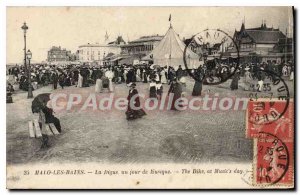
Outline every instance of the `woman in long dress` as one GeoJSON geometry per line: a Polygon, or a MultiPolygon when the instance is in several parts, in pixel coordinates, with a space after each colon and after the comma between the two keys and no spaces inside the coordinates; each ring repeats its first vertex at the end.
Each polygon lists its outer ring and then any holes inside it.
{"type": "Polygon", "coordinates": [[[102,70],[99,70],[99,72],[96,76],[96,80],[95,91],[96,93],[100,93],[102,90],[102,83],[100,71],[102,70]]]}
{"type": "Polygon", "coordinates": [[[105,72],[105,76],[109,79],[109,91],[112,92],[114,91],[113,87],[113,83],[112,80],[114,76],[114,74],[111,70],[111,68],[109,68],[109,70],[105,72]]]}
{"type": "Polygon", "coordinates": [[[145,68],[143,71],[143,83],[147,83],[148,81],[148,74],[145,68]]]}
{"type": "Polygon", "coordinates": [[[139,68],[136,70],[136,81],[139,82],[141,81],[141,76],[140,78],[141,72],[139,68]]]}
{"type": "Polygon", "coordinates": [[[288,75],[288,69],[287,65],[283,65],[285,66],[283,67],[282,72],[283,76],[287,77],[288,75]]]}
{"type": "Polygon", "coordinates": [[[174,79],[171,83],[170,86],[168,93],[168,95],[173,94],[173,98],[171,104],[171,110],[178,110],[176,106],[175,105],[176,100],[180,98],[181,98],[182,94],[182,87],[181,85],[177,80],[175,76],[174,79]]]}
{"type": "Polygon", "coordinates": [[[231,90],[237,90],[238,88],[239,74],[237,71],[233,76],[232,81],[230,86],[231,90]]]}
{"type": "Polygon", "coordinates": [[[157,98],[156,83],[154,80],[152,80],[149,85],[149,97],[152,98],[157,98]]]}
{"type": "Polygon", "coordinates": [[[135,89],[136,85],[135,83],[132,83],[128,86],[130,86],[129,94],[127,98],[128,101],[128,105],[127,110],[125,114],[126,114],[126,119],[129,120],[133,120],[139,118],[140,118],[145,115],[146,115],[145,111],[141,108],[140,107],[140,100],[139,98],[137,89],[135,89]]]}
{"type": "Polygon", "coordinates": [[[248,68],[245,68],[244,79],[244,85],[245,85],[244,89],[245,91],[249,91],[250,85],[252,83],[250,83],[252,79],[251,77],[251,73],[249,72],[250,68],[246,67],[248,68]]]}
{"type": "Polygon", "coordinates": [[[263,90],[263,86],[265,77],[264,72],[260,71],[257,76],[259,88],[258,89],[259,93],[260,92],[263,90]]]}
{"type": "Polygon", "coordinates": [[[80,88],[82,88],[83,82],[83,78],[81,74],[79,72],[79,74],[78,77],[79,75],[78,79],[78,83],[77,87],[80,88]]]}
{"type": "Polygon", "coordinates": [[[163,84],[167,84],[167,82],[166,73],[164,69],[162,69],[161,73],[160,71],[161,79],[161,83],[163,84]]]}
{"type": "Polygon", "coordinates": [[[291,66],[290,77],[290,81],[294,80],[294,68],[295,67],[291,66]]]}
{"type": "Polygon", "coordinates": [[[193,89],[192,96],[201,96],[202,89],[202,85],[203,75],[200,69],[199,69],[195,71],[195,78],[198,78],[195,81],[195,83],[193,89]]]}
{"type": "Polygon", "coordinates": [[[163,92],[163,88],[162,83],[158,81],[157,83],[156,81],[156,91],[157,97],[160,101],[161,100],[163,92]]]}

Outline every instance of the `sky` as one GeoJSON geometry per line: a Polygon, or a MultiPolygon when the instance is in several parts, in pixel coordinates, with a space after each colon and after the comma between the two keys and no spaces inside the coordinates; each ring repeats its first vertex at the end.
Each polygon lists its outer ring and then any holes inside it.
{"type": "Polygon", "coordinates": [[[126,42],[148,35],[164,35],[167,31],[169,27],[169,16],[171,13],[171,20],[174,30],[179,34],[181,39],[184,37],[188,38],[201,31],[208,28],[212,29],[219,28],[233,35],[235,29],[239,30],[244,19],[246,28],[259,27],[264,19],[268,27],[278,28],[285,33],[287,28],[289,35],[293,33],[292,7],[7,7],[6,12],[6,63],[22,63],[24,56],[23,50],[24,46],[23,31],[21,28],[25,20],[29,28],[27,34],[27,49],[32,50],[32,62],[38,62],[45,61],[47,57],[47,51],[53,46],[60,46],[74,52],[78,49],[78,46],[88,43],[104,43],[106,30],[111,41],[115,40],[120,34],[126,42]]]}

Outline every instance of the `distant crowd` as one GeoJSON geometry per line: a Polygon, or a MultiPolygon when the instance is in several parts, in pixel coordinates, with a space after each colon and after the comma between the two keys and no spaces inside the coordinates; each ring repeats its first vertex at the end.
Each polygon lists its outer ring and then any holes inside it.
{"type": "MultiPolygon", "coordinates": [[[[62,88],[74,85],[78,87],[88,87],[91,85],[95,85],[95,92],[101,92],[106,88],[110,91],[114,90],[113,84],[127,83],[126,84],[137,82],[150,83],[150,88],[156,85],[169,84],[175,79],[185,82],[185,78],[188,74],[181,65],[176,70],[171,66],[162,67],[158,65],[139,65],[135,66],[131,65],[109,66],[102,66],[98,67],[94,66],[78,65],[67,65],[63,66],[47,65],[39,64],[41,65],[31,65],[31,81],[33,90],[41,86],[53,85],[53,89],[57,89],[58,85],[62,88]]],[[[220,80],[225,79],[234,71],[237,73],[232,77],[232,85],[231,89],[235,90],[241,76],[244,76],[246,80],[252,79],[262,80],[263,75],[260,70],[271,71],[282,77],[285,77],[294,80],[294,67],[292,63],[281,64],[271,63],[250,64],[244,63],[239,65],[237,70],[235,71],[236,65],[235,63],[225,64],[217,64],[207,63],[197,69],[189,71],[196,77],[205,82],[207,77],[219,79],[220,80]]],[[[29,86],[28,79],[24,65],[16,66],[7,69],[9,88],[13,89],[18,88],[27,92],[29,86]]]]}
{"type": "MultiPolygon", "coordinates": [[[[234,63],[227,64],[217,63],[205,63],[204,65],[192,70],[185,70],[180,64],[176,70],[172,66],[146,65],[139,65],[135,66],[131,65],[90,67],[85,65],[80,66],[76,65],[56,66],[52,65],[31,65],[31,82],[33,90],[41,86],[52,85],[55,91],[60,86],[63,90],[65,86],[75,86],[79,88],[93,86],[96,93],[109,92],[114,92],[114,85],[125,83],[129,89],[128,100],[135,102],[135,107],[139,107],[140,103],[139,98],[135,96],[139,93],[136,88],[136,82],[148,83],[149,87],[149,97],[160,100],[164,92],[163,85],[170,85],[167,94],[173,94],[173,98],[170,109],[177,110],[174,102],[185,95],[186,91],[186,81],[188,76],[193,76],[194,80],[194,84],[191,96],[202,96],[202,85],[208,82],[227,80],[228,76],[231,76],[230,90],[237,90],[239,87],[239,80],[243,76],[244,90],[251,90],[255,82],[255,90],[259,91],[263,91],[264,87],[264,82],[268,72],[273,72],[277,75],[290,80],[294,80],[294,67],[292,63],[277,65],[273,63],[248,64],[244,63],[238,65],[234,63]]],[[[11,96],[17,85],[20,90],[27,91],[29,85],[27,72],[24,66],[15,66],[7,69],[7,100],[12,102],[11,96]]],[[[134,110],[132,105],[128,104],[126,115],[128,120],[140,118],[146,114],[143,109],[134,110]]]]}

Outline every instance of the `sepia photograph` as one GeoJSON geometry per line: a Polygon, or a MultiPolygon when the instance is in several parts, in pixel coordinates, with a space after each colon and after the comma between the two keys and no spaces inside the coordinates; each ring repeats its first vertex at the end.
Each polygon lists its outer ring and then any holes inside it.
{"type": "Polygon", "coordinates": [[[295,10],[292,6],[272,7],[122,7],[79,7],[7,6],[6,11],[6,148],[7,189],[189,189],[294,189],[294,143],[295,47],[295,10]]]}

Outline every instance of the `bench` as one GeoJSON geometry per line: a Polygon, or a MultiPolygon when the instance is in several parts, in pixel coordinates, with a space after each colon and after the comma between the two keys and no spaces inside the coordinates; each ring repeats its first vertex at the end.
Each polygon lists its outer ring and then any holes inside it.
{"type": "MultiPolygon", "coordinates": [[[[35,120],[31,120],[28,122],[29,126],[29,136],[32,138],[41,138],[42,136],[42,132],[39,125],[38,119],[33,119],[35,120]]],[[[46,123],[45,125],[45,129],[42,131],[48,136],[55,136],[60,134],[57,130],[53,123],[46,123]]]]}

